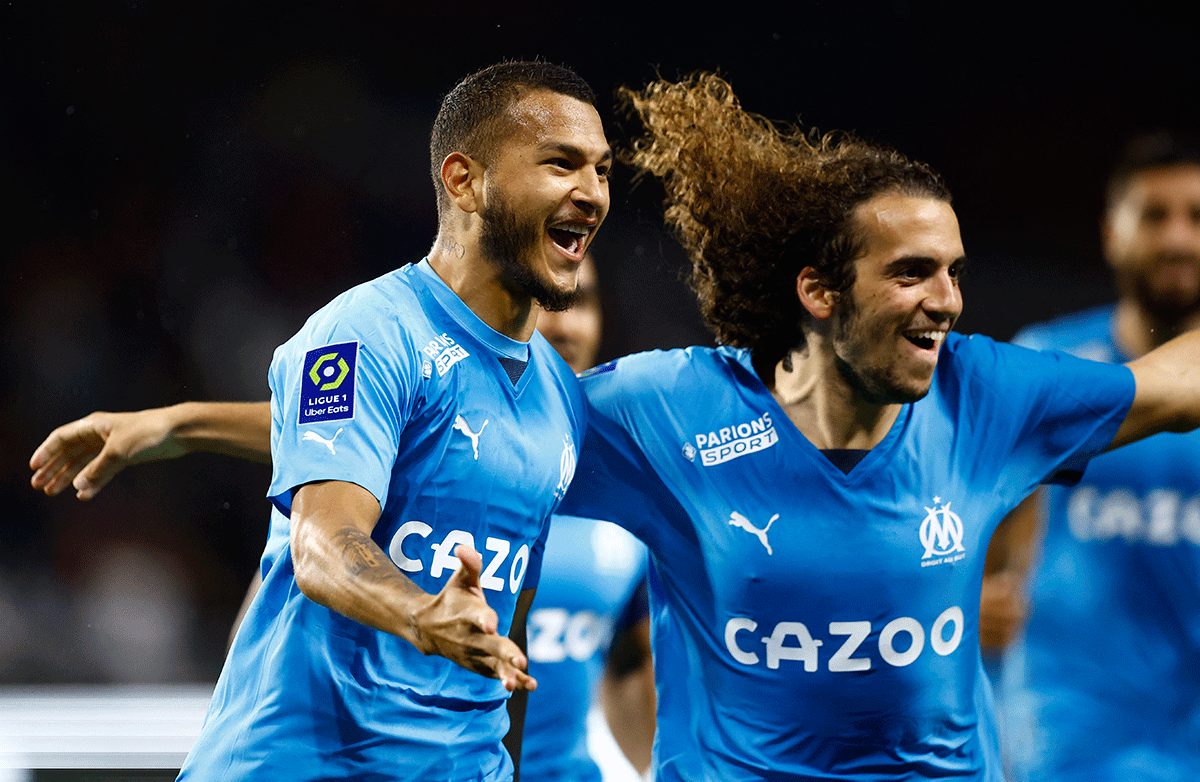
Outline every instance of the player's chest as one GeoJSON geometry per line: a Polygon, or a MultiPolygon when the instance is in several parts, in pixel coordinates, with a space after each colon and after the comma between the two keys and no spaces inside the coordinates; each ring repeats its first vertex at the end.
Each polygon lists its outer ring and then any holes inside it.
{"type": "Polygon", "coordinates": [[[409,460],[428,486],[459,486],[478,495],[486,490],[501,495],[511,494],[542,497],[550,504],[563,496],[574,472],[579,437],[568,398],[532,377],[517,393],[507,376],[463,371],[419,399],[404,435],[400,453],[411,453],[409,460]]]}

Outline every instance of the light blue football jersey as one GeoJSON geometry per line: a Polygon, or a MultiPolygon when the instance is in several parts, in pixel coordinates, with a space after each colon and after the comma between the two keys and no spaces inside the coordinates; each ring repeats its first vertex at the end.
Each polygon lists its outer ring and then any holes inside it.
{"type": "Polygon", "coordinates": [[[903,408],[889,433],[847,475],[798,432],[755,373],[745,350],[700,348],[634,355],[581,376],[589,407],[589,428],[577,476],[561,512],[612,518],[646,541],[651,555],[650,599],[659,705],[655,760],[656,780],[913,780],[949,777],[1000,782],[1002,775],[989,687],[980,667],[978,612],[983,562],[991,534],[1003,515],[1049,475],[1076,472],[1110,442],[1133,400],[1134,383],[1129,370],[950,334],[929,395],[903,408]]]}
{"type": "MultiPolygon", "coordinates": [[[[1093,459],[1077,486],[1047,488],[1044,543],[1029,585],[1030,611],[1023,639],[1006,655],[1002,683],[1007,725],[1005,747],[1017,778],[1035,780],[1189,780],[1200,778],[1200,432],[1161,434],[1093,459]]],[[[1113,308],[1107,305],[1024,330],[1015,340],[1034,348],[1062,350],[1091,359],[1113,362],[1127,361],[1112,340],[1113,308]]]]}
{"type": "Polygon", "coordinates": [[[350,290],[313,315],[301,331],[277,350],[271,366],[273,479],[268,494],[279,511],[264,557],[264,582],[231,648],[202,731],[183,768],[180,779],[505,780],[514,768],[500,741],[508,730],[507,692],[497,680],[484,678],[437,656],[425,656],[401,638],[370,629],[307,599],[296,586],[289,547],[282,542],[294,488],[315,480],[342,480],[361,485],[378,499],[383,511],[371,537],[418,586],[430,593],[439,591],[456,568],[455,545],[469,543],[484,557],[481,584],[503,635],[509,630],[519,591],[536,586],[550,517],[571,481],[585,418],[577,383],[569,368],[539,334],[522,344],[495,332],[475,316],[423,260],[350,290]]]}
{"type": "Polygon", "coordinates": [[[522,745],[521,776],[524,780],[566,782],[600,782],[601,771],[587,751],[587,715],[604,672],[607,651],[614,636],[646,617],[644,583],[647,559],[644,545],[624,529],[606,521],[557,515],[553,517],[544,555],[538,589],[527,623],[529,671],[538,681],[538,689],[529,694],[522,745]]]}

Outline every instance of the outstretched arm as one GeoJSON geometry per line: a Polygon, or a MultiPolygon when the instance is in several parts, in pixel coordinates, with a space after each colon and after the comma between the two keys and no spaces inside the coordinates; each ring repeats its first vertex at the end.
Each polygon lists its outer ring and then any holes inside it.
{"type": "Polygon", "coordinates": [[[498,615],[487,603],[479,580],[482,569],[482,555],[462,544],[454,550],[462,565],[437,594],[429,594],[409,580],[369,536],[381,513],[378,501],[369,491],[355,484],[338,480],[306,484],[295,491],[291,513],[291,545],[296,583],[308,598],[363,624],[404,638],[425,654],[437,654],[483,676],[500,679],[508,690],[536,688],[536,682],[527,672],[527,658],[514,641],[497,633],[498,615]]]}
{"type": "Polygon", "coordinates": [[[55,429],[35,451],[30,460],[32,487],[54,496],[73,484],[79,499],[90,499],[126,466],[144,462],[172,459],[194,451],[208,451],[264,463],[270,463],[271,412],[268,402],[242,403],[188,402],[173,406],[121,413],[96,412],[55,429]]]}
{"type": "Polygon", "coordinates": [[[1126,365],[1133,371],[1136,383],[1136,391],[1133,403],[1110,448],[1115,448],[1163,431],[1184,432],[1200,427],[1200,331],[1192,331],[1179,336],[1126,365]]]}

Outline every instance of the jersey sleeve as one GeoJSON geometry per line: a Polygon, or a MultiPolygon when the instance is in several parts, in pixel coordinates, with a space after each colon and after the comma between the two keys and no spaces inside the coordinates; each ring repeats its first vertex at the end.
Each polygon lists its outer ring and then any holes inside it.
{"type": "Polygon", "coordinates": [[[273,426],[272,445],[273,475],[268,497],[285,514],[290,513],[293,491],[301,485],[315,481],[336,480],[354,483],[369,491],[384,506],[410,403],[414,361],[407,352],[393,347],[406,342],[374,326],[364,327],[354,320],[333,320],[328,327],[316,330],[316,336],[306,334],[308,327],[276,353],[271,372],[273,426]]]}
{"type": "Polygon", "coordinates": [[[1041,482],[1072,483],[1078,480],[1090,459],[1108,447],[1128,412],[1133,400],[1135,388],[1132,372],[1123,365],[1090,361],[1057,351],[1040,351],[979,338],[969,339],[980,363],[971,363],[976,370],[984,364],[991,366],[987,372],[971,371],[965,394],[978,400],[974,418],[993,433],[993,445],[1007,452],[1006,467],[1028,482],[1030,488],[1041,482]],[[982,382],[984,376],[992,378],[990,392],[969,388],[982,382]]]}

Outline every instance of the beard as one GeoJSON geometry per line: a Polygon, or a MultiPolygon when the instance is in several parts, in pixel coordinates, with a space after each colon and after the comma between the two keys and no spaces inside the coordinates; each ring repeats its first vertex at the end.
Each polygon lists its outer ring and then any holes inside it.
{"type": "Polygon", "coordinates": [[[912,403],[920,400],[928,394],[931,384],[905,382],[886,367],[881,369],[870,366],[862,357],[869,353],[869,343],[873,341],[865,326],[865,322],[852,292],[848,290],[839,299],[834,315],[832,327],[836,368],[849,385],[868,402],[879,405],[912,403]]]}
{"type": "MultiPolygon", "coordinates": [[[[1118,285],[1130,291],[1142,309],[1160,324],[1174,325],[1181,324],[1200,312],[1200,290],[1193,283],[1173,284],[1169,281],[1154,280],[1154,264],[1142,264],[1151,268],[1138,271],[1129,271],[1120,275],[1118,285]]],[[[1161,258],[1165,262],[1173,261],[1194,268],[1200,268],[1200,259],[1190,256],[1181,256],[1177,258],[1161,258]]]]}
{"type": "Polygon", "coordinates": [[[556,312],[568,309],[579,301],[581,294],[577,287],[568,291],[557,287],[552,280],[539,276],[531,260],[542,238],[542,225],[531,219],[523,221],[510,206],[497,187],[488,187],[484,208],[479,211],[482,222],[480,241],[484,257],[498,268],[505,283],[514,291],[532,297],[545,311],[556,312]]]}

